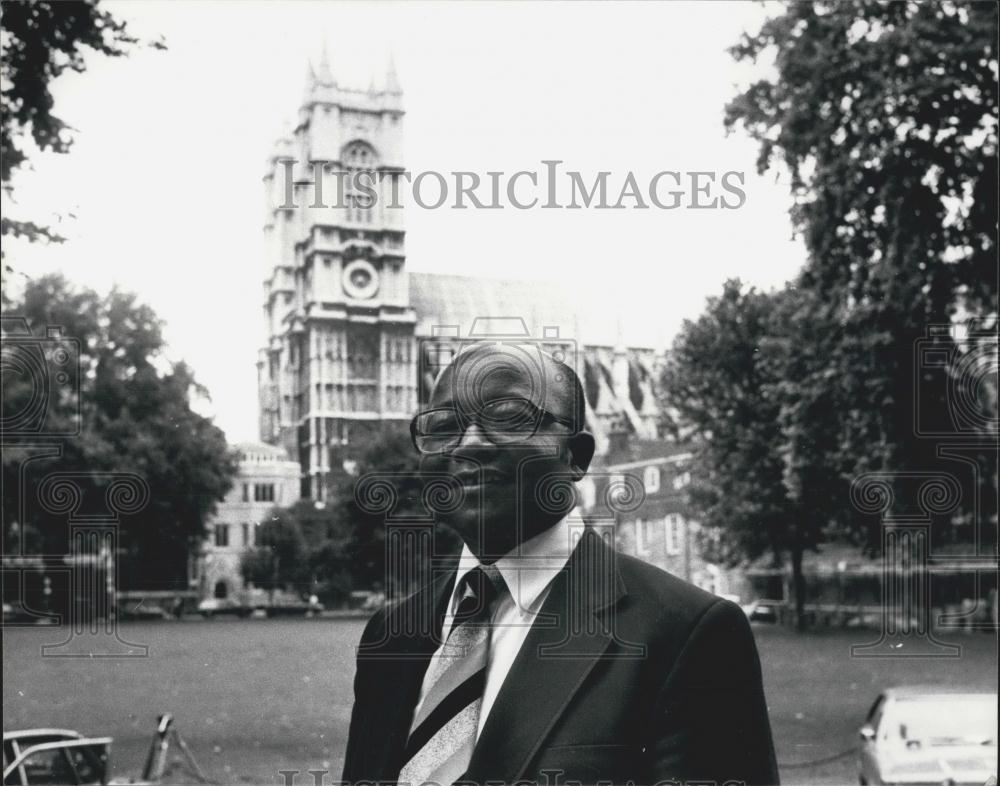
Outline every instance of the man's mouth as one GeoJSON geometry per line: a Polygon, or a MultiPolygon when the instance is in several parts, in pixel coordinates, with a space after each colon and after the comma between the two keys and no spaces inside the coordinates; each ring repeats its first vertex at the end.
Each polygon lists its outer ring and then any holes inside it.
{"type": "Polygon", "coordinates": [[[506,482],[506,475],[499,471],[487,468],[473,470],[465,470],[455,473],[455,477],[462,486],[467,488],[491,485],[499,485],[506,482]]]}

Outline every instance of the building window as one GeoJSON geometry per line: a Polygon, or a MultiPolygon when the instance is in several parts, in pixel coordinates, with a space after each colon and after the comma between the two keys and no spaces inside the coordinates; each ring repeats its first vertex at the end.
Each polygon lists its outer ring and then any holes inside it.
{"type": "Polygon", "coordinates": [[[249,502],[249,483],[242,483],[242,502],[249,502]]]}
{"type": "Polygon", "coordinates": [[[676,555],[680,553],[680,546],[682,522],[681,516],[677,514],[670,514],[664,519],[665,533],[665,550],[668,555],[676,555]]]}
{"type": "Polygon", "coordinates": [[[348,145],[343,154],[343,165],[346,172],[345,185],[346,211],[345,215],[348,222],[359,223],[372,223],[373,219],[375,200],[369,189],[373,189],[377,183],[374,168],[377,162],[377,157],[373,148],[363,142],[357,141],[348,145]]]}
{"type": "Polygon", "coordinates": [[[275,499],[275,489],[274,484],[254,484],[254,501],[259,502],[273,502],[275,499]]]}
{"type": "Polygon", "coordinates": [[[229,547],[229,524],[216,524],[214,529],[215,541],[215,547],[229,547]]]}
{"type": "Polygon", "coordinates": [[[242,527],[242,543],[245,548],[249,548],[253,545],[251,541],[251,529],[249,523],[244,523],[240,526],[242,527]]]}
{"type": "Polygon", "coordinates": [[[658,467],[654,466],[647,466],[644,471],[644,486],[647,494],[659,492],[660,487],[660,471],[658,467]]]}
{"type": "Polygon", "coordinates": [[[638,518],[634,523],[635,533],[636,556],[642,557],[649,556],[650,552],[649,543],[649,531],[647,527],[648,522],[638,518]]]}

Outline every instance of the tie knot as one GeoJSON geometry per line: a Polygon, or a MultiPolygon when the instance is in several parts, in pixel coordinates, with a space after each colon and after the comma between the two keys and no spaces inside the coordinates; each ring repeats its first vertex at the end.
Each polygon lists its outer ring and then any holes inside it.
{"type": "Polygon", "coordinates": [[[462,622],[472,618],[487,615],[500,594],[505,587],[503,579],[496,567],[492,565],[475,567],[463,577],[463,590],[456,614],[456,622],[462,622]]]}

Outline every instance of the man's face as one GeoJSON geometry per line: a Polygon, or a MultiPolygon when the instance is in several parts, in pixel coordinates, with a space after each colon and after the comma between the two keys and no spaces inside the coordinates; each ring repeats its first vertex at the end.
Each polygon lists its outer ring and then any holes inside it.
{"type": "Polygon", "coordinates": [[[437,382],[427,409],[451,409],[458,413],[460,439],[443,453],[422,456],[421,469],[429,473],[448,473],[462,485],[463,501],[455,510],[438,512],[438,519],[452,526],[481,561],[492,561],[557,522],[573,507],[574,499],[569,483],[583,477],[592,451],[592,439],[588,433],[575,434],[572,427],[556,420],[575,421],[573,389],[565,377],[565,369],[537,352],[531,364],[522,350],[500,347],[476,348],[458,356],[437,382]],[[499,407],[544,412],[534,429],[512,440],[506,421],[488,416],[499,407]],[[497,438],[496,431],[508,434],[497,438]]]}

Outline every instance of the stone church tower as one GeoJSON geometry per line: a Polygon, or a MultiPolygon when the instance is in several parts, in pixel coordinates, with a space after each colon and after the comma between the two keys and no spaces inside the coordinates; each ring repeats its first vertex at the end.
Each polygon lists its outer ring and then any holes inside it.
{"type": "Polygon", "coordinates": [[[338,84],[324,52],[316,73],[310,65],[296,125],[278,141],[268,161],[264,182],[266,195],[264,308],[267,342],[258,359],[261,441],[282,447],[302,467],[301,495],[324,501],[330,476],[370,443],[375,431],[389,421],[403,426],[429,395],[436,372],[464,342],[484,337],[481,326],[501,321],[507,326],[486,336],[559,353],[576,369],[586,389],[588,427],[596,437],[598,458],[619,452],[622,445],[657,439],[658,417],[656,386],[663,354],[646,335],[627,334],[628,322],[600,296],[590,305],[573,299],[558,287],[530,282],[407,271],[403,217],[402,91],[391,61],[381,86],[358,91],[338,84]],[[344,173],[365,172],[377,186],[375,204],[344,173]],[[323,166],[333,175],[322,178],[323,166]]]}
{"type": "Polygon", "coordinates": [[[414,334],[415,312],[410,308],[402,209],[393,206],[402,162],[403,117],[402,92],[391,61],[381,87],[353,90],[337,83],[324,50],[317,72],[308,67],[305,90],[295,127],[278,141],[268,161],[264,182],[266,191],[264,308],[267,342],[258,359],[261,439],[283,447],[302,467],[302,496],[323,501],[328,474],[347,458],[346,445],[365,445],[365,436],[385,421],[407,421],[417,407],[417,349],[414,334]],[[323,165],[331,172],[369,171],[377,179],[379,195],[374,204],[353,190],[347,177],[342,196],[337,195],[337,177],[323,177],[323,194],[317,195],[315,182],[323,165]]]}

